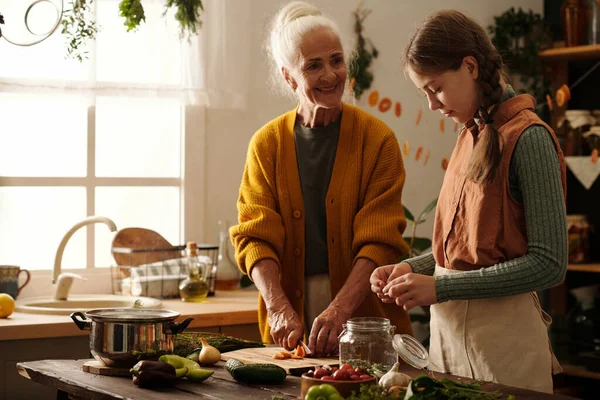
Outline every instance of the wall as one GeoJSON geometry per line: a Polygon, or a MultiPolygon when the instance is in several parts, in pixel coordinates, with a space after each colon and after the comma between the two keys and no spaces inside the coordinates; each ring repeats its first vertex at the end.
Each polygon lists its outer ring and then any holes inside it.
{"type": "MultiPolygon", "coordinates": [[[[484,26],[493,23],[493,15],[499,15],[511,7],[529,8],[539,13],[543,13],[543,0],[504,0],[468,2],[464,0],[427,0],[421,1],[365,0],[365,7],[372,9],[371,15],[366,19],[364,35],[371,39],[380,52],[372,67],[375,77],[372,88],[395,101],[400,101],[402,105],[402,115],[398,119],[391,110],[384,114],[368,106],[366,93],[356,104],[384,120],[395,132],[401,145],[407,140],[410,144],[410,155],[404,158],[407,176],[402,202],[414,213],[418,213],[437,195],[443,179],[442,158],[449,157],[456,139],[453,120],[446,120],[444,133],[440,132],[441,113],[428,111],[426,101],[403,75],[400,67],[399,58],[409,36],[415,26],[434,10],[445,8],[454,8],[468,13],[484,26]],[[415,161],[415,151],[420,145],[432,153],[425,167],[422,156],[419,162],[415,161]],[[422,121],[416,127],[416,117],[419,110],[423,111],[422,121]]],[[[262,50],[269,20],[285,2],[274,0],[252,1],[249,16],[251,41],[250,63],[239,68],[249,68],[250,72],[248,107],[244,110],[209,109],[207,113],[207,134],[206,145],[207,157],[205,239],[209,241],[217,239],[217,220],[226,218],[231,225],[237,220],[236,203],[248,142],[257,128],[294,106],[294,102],[272,94],[267,83],[269,70],[267,57],[262,50]]],[[[353,19],[351,13],[357,5],[357,1],[312,0],[315,4],[336,21],[346,38],[352,38],[353,19]]],[[[431,236],[432,226],[431,216],[428,222],[420,227],[418,234],[425,236],[431,236]]],[[[227,0],[231,6],[247,0],[227,0]]]]}

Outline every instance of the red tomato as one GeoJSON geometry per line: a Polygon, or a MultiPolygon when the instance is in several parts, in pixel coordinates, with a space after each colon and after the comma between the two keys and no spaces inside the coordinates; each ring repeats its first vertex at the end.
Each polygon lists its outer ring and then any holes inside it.
{"type": "Polygon", "coordinates": [[[352,374],[350,377],[351,380],[360,380],[360,375],[356,374],[352,374]]]}
{"type": "Polygon", "coordinates": [[[335,380],[350,380],[350,373],[347,371],[349,370],[339,370],[335,372],[332,375],[335,380]]]}
{"type": "Polygon", "coordinates": [[[363,374],[364,372],[364,371],[362,367],[358,367],[355,369],[355,373],[359,375],[363,374]]]}
{"type": "Polygon", "coordinates": [[[340,370],[347,370],[352,371],[355,369],[352,367],[353,366],[347,363],[345,363],[340,366],[340,370]]]}
{"type": "Polygon", "coordinates": [[[334,380],[335,379],[331,376],[327,375],[323,376],[319,379],[323,380],[327,380],[326,381],[330,380],[334,380]]]}
{"type": "Polygon", "coordinates": [[[313,377],[317,379],[320,379],[325,376],[329,376],[329,372],[323,368],[319,367],[314,371],[314,373],[313,377]]]}
{"type": "Polygon", "coordinates": [[[372,376],[368,374],[362,374],[361,376],[360,374],[360,379],[363,380],[367,380],[372,378],[372,376]]]}

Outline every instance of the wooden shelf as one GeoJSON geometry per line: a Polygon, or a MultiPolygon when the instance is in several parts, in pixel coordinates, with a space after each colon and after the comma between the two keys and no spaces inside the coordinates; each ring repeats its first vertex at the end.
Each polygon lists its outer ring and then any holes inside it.
{"type": "Polygon", "coordinates": [[[572,376],[593,379],[600,380],[600,372],[596,372],[588,370],[583,366],[565,363],[561,363],[563,370],[562,374],[569,376],[572,376]]]}
{"type": "Polygon", "coordinates": [[[562,47],[545,50],[539,53],[539,56],[546,61],[561,61],[582,60],[600,58],[600,45],[583,45],[585,46],[562,47]]]}
{"type": "Polygon", "coordinates": [[[591,272],[600,273],[600,264],[569,264],[567,269],[570,271],[587,272],[591,272]]]}

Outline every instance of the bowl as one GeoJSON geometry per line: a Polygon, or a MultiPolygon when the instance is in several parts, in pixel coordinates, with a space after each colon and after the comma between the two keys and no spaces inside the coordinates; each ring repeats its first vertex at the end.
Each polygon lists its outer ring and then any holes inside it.
{"type": "Polygon", "coordinates": [[[301,398],[304,398],[310,387],[323,384],[329,384],[335,387],[339,392],[341,396],[345,398],[351,395],[354,390],[357,394],[360,390],[360,384],[376,384],[376,378],[372,377],[371,379],[359,380],[323,380],[310,377],[305,373],[301,377],[301,398]]]}

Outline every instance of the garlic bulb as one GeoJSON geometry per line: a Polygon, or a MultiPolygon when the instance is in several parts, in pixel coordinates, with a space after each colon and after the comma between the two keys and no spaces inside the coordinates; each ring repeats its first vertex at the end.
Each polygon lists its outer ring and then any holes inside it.
{"type": "Polygon", "coordinates": [[[217,363],[220,359],[221,355],[218,349],[208,344],[207,340],[203,338],[201,340],[202,344],[202,348],[198,356],[198,360],[200,364],[207,365],[213,365],[217,363]]]}
{"type": "Polygon", "coordinates": [[[394,386],[400,386],[404,387],[408,386],[408,385],[412,378],[405,374],[398,371],[400,365],[397,361],[392,368],[385,374],[381,377],[378,384],[386,389],[388,389],[394,386]]]}

